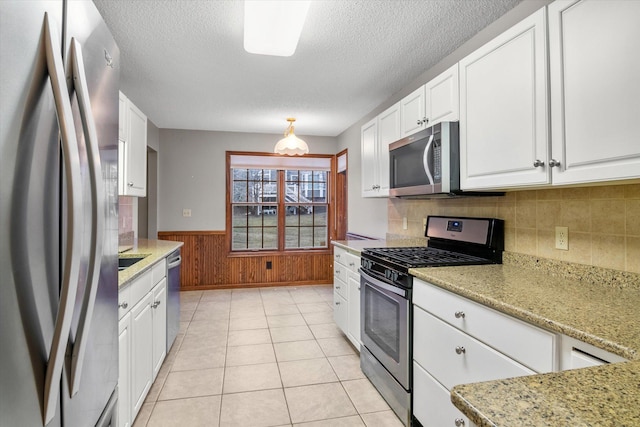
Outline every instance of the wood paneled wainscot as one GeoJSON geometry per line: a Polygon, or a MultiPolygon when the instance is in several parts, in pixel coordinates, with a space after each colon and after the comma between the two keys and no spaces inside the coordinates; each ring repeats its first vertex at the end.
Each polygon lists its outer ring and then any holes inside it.
{"type": "Polygon", "coordinates": [[[277,285],[332,284],[332,264],[333,258],[331,253],[310,251],[306,253],[251,255],[247,256],[229,255],[225,231],[163,231],[158,233],[158,239],[184,242],[182,249],[181,290],[190,290],[215,289],[237,287],[253,287],[277,285]],[[271,262],[271,269],[267,268],[267,262],[271,262]]]}

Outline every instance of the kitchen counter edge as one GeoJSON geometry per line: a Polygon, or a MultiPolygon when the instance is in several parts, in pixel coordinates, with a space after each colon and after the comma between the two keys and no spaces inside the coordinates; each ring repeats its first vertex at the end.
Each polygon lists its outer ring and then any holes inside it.
{"type": "Polygon", "coordinates": [[[118,273],[118,287],[119,289],[127,285],[132,281],[154,265],[177,249],[183,246],[184,242],[144,239],[137,239],[132,249],[119,254],[120,257],[129,257],[144,256],[145,258],[137,263],[123,270],[118,273]]]}

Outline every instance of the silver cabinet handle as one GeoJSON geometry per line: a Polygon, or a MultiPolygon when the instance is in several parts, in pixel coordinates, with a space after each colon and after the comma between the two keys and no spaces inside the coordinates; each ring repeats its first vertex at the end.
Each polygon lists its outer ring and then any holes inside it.
{"type": "Polygon", "coordinates": [[[422,119],[422,124],[427,124],[429,121],[429,119],[425,117],[422,119]]]}
{"type": "Polygon", "coordinates": [[[154,309],[158,307],[161,303],[162,302],[158,300],[156,301],[152,304],[152,308],[154,308],[154,309]]]}
{"type": "Polygon", "coordinates": [[[457,346],[455,349],[456,354],[458,354],[458,355],[466,353],[466,351],[465,347],[461,346],[457,346]]]}
{"type": "Polygon", "coordinates": [[[341,287],[339,286],[335,286],[336,289],[341,289],[341,287]]]}
{"type": "Polygon", "coordinates": [[[560,167],[560,162],[555,160],[556,159],[551,159],[549,162],[549,166],[553,168],[554,167],[560,167]]]}
{"type": "Polygon", "coordinates": [[[422,122],[419,118],[417,121],[417,125],[421,125],[422,123],[422,122]]]}
{"type": "Polygon", "coordinates": [[[127,302],[123,302],[118,305],[119,308],[126,309],[128,307],[128,303],[127,302]]]}
{"type": "Polygon", "coordinates": [[[456,311],[454,314],[455,318],[465,318],[466,315],[465,314],[463,311],[456,311]]]}
{"type": "Polygon", "coordinates": [[[454,423],[456,427],[460,427],[465,426],[465,422],[464,419],[460,418],[456,418],[454,422],[454,423]]]}
{"type": "Polygon", "coordinates": [[[342,272],[339,270],[335,270],[335,274],[339,274],[342,272]]]}
{"type": "Polygon", "coordinates": [[[533,164],[534,167],[540,167],[544,166],[544,161],[542,161],[538,159],[536,159],[533,164]]]}
{"type": "Polygon", "coordinates": [[[133,182],[129,182],[126,184],[130,187],[133,187],[134,183],[133,182]]]}
{"type": "Polygon", "coordinates": [[[104,228],[104,195],[102,183],[102,172],[97,131],[92,112],[81,46],[76,39],[72,38],[71,42],[70,55],[72,64],[73,88],[76,93],[87,149],[92,198],[91,205],[92,226],[91,231],[91,246],[86,288],[82,306],[76,341],[73,347],[71,366],[71,393],[73,397],[79,391],[82,368],[93,317],[102,260],[102,256],[104,228]]]}
{"type": "Polygon", "coordinates": [[[335,257],[339,259],[341,256],[340,254],[335,254],[335,257]]]}
{"type": "Polygon", "coordinates": [[[82,193],[78,186],[81,181],[78,147],[70,100],[66,90],[66,85],[60,45],[56,42],[59,38],[56,29],[50,21],[49,15],[45,13],[43,28],[47,69],[53,90],[55,105],[61,136],[64,166],[66,181],[68,226],[66,230],[66,246],[58,312],[56,316],[55,326],[45,376],[44,401],[44,425],[48,424],[56,414],[57,403],[59,399],[60,382],[76,299],[80,267],[81,235],[81,221],[82,193]]]}
{"type": "Polygon", "coordinates": [[[349,266],[354,267],[355,265],[355,263],[354,262],[350,262],[349,265],[349,266]]]}
{"type": "Polygon", "coordinates": [[[335,305],[340,305],[340,303],[341,302],[337,301],[336,300],[335,305]]]}

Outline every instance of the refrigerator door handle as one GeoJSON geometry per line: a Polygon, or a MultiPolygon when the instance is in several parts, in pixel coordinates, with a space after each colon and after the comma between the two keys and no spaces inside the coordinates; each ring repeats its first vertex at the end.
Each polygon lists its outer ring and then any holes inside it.
{"type": "Polygon", "coordinates": [[[72,83],[71,94],[75,91],[77,98],[87,149],[91,186],[92,199],[91,244],[86,288],[75,342],[73,346],[71,365],[71,397],[79,392],[82,369],[90,332],[96,298],[103,252],[104,221],[104,197],[102,185],[102,172],[96,126],[92,113],[81,45],[76,39],[72,37],[70,49],[70,56],[72,71],[72,83]]]}
{"type": "Polygon", "coordinates": [[[52,86],[62,145],[67,196],[67,222],[64,261],[59,304],[47,366],[45,380],[43,415],[45,426],[54,418],[59,399],[60,381],[65,357],[65,353],[74,313],[80,266],[80,260],[77,255],[81,248],[80,218],[82,206],[82,193],[77,187],[81,179],[79,154],[70,100],[65,90],[66,86],[65,77],[58,34],[55,27],[50,20],[49,15],[45,13],[43,31],[47,68],[52,86]]]}

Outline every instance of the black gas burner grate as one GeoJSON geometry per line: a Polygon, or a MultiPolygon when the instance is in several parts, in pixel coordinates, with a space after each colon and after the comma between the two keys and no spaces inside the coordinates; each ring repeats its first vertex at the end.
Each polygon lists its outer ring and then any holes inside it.
{"type": "Polygon", "coordinates": [[[375,257],[379,257],[408,268],[417,268],[431,266],[436,266],[482,264],[487,263],[487,259],[461,253],[448,251],[429,247],[400,247],[396,248],[377,248],[367,249],[364,251],[375,257]]]}

